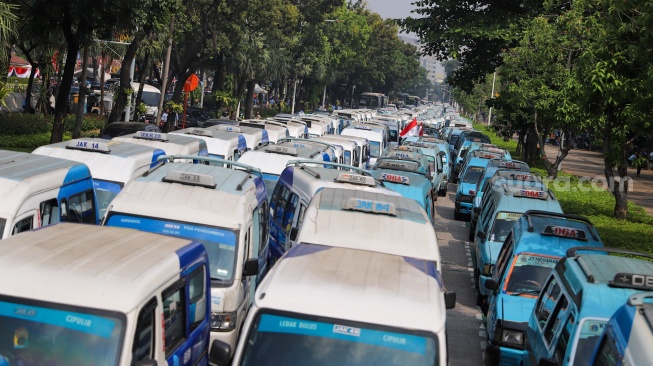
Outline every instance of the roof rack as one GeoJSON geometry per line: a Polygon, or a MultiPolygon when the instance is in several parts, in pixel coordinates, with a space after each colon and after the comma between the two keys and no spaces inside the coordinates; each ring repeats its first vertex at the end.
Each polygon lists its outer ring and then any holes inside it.
{"type": "Polygon", "coordinates": [[[301,166],[307,164],[316,165],[329,166],[338,168],[342,168],[351,170],[361,174],[371,176],[370,172],[364,169],[348,165],[338,163],[310,160],[291,160],[286,163],[286,166],[301,166]]]}
{"type": "MultiPolygon", "coordinates": [[[[235,167],[242,168],[237,170],[243,170],[250,174],[254,174],[258,176],[263,180],[263,176],[261,170],[255,167],[245,164],[229,160],[211,157],[192,155],[166,155],[158,157],[157,162],[173,162],[176,160],[191,160],[205,162],[212,162],[225,165],[224,166],[235,167]]],[[[152,171],[160,166],[160,165],[143,174],[146,176],[152,171]]]]}

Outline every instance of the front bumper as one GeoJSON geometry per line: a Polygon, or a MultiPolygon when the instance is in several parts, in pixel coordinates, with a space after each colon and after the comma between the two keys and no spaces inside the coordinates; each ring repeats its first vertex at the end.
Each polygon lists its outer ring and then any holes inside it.
{"type": "Polygon", "coordinates": [[[486,345],[485,354],[485,365],[512,365],[521,366],[526,355],[526,351],[512,348],[504,347],[499,346],[492,343],[492,341],[488,341],[486,345]]]}

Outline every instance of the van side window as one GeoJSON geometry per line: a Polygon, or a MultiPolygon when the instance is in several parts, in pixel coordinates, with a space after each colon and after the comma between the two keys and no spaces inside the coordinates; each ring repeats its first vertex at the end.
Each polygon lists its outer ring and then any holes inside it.
{"type": "Polygon", "coordinates": [[[184,283],[182,281],[174,284],[163,292],[162,296],[164,316],[164,334],[166,358],[173,353],[176,349],[185,339],[185,321],[186,317],[185,313],[184,292],[184,283]]]}
{"type": "Polygon", "coordinates": [[[14,226],[12,233],[12,235],[14,235],[22,232],[31,230],[33,227],[33,222],[34,218],[33,216],[29,216],[29,217],[24,218],[17,222],[14,226]]]}
{"type": "Polygon", "coordinates": [[[150,359],[154,359],[153,350],[154,352],[155,328],[155,312],[157,304],[156,298],[152,298],[141,310],[138,316],[136,332],[133,345],[132,346],[132,365],[136,364],[139,361],[150,359]]]}
{"type": "MultiPolygon", "coordinates": [[[[280,187],[278,199],[276,202],[277,205],[275,211],[275,215],[274,217],[276,221],[281,222],[285,216],[286,206],[289,200],[290,194],[290,190],[286,187],[277,183],[280,187]]],[[[282,224],[282,228],[284,227],[282,224]]]]}
{"type": "Polygon", "coordinates": [[[284,231],[289,232],[291,227],[297,206],[299,202],[299,196],[293,193],[288,201],[282,223],[282,227],[284,231]]]}
{"type": "Polygon", "coordinates": [[[202,265],[190,274],[188,282],[190,302],[189,310],[190,312],[190,328],[191,332],[205,320],[206,316],[206,312],[207,302],[205,290],[206,288],[206,277],[205,266],[202,265]]]}
{"type": "Polygon", "coordinates": [[[512,256],[512,252],[514,241],[512,237],[512,231],[507,238],[500,252],[496,262],[496,267],[494,271],[493,278],[498,281],[503,275],[508,265],[509,260],[512,256]]]}
{"type": "Polygon", "coordinates": [[[96,221],[93,198],[93,191],[88,191],[68,197],[68,209],[67,222],[73,222],[94,224],[96,221]]]}
{"type": "Polygon", "coordinates": [[[554,311],[549,319],[544,332],[544,336],[547,343],[551,343],[561,324],[562,318],[565,314],[568,306],[568,302],[565,296],[563,294],[557,304],[554,311]]]}
{"type": "MultiPolygon", "coordinates": [[[[563,329],[557,343],[555,352],[554,357],[558,360],[559,364],[563,364],[563,360],[567,350],[569,344],[572,328],[573,330],[575,318],[573,313],[571,314],[566,321],[563,329]]],[[[615,365],[617,364],[603,363],[597,363],[600,365],[615,365]]]]}
{"type": "Polygon", "coordinates": [[[255,219],[255,225],[254,229],[255,233],[255,238],[259,240],[258,254],[259,259],[263,254],[268,244],[268,224],[267,207],[267,203],[263,202],[258,208],[254,215],[258,219],[255,219]],[[258,222],[258,229],[256,226],[256,222],[258,222]],[[259,233],[256,233],[257,229],[259,233]],[[258,234],[258,239],[257,235],[258,234]]]}
{"type": "Polygon", "coordinates": [[[301,227],[302,221],[303,223],[303,218],[305,213],[306,207],[303,203],[300,203],[300,208],[298,213],[297,224],[297,228],[301,227]]]}
{"type": "Polygon", "coordinates": [[[622,364],[622,360],[618,350],[615,343],[614,339],[606,334],[603,338],[597,350],[596,358],[593,365],[612,366],[616,366],[622,364]]]}
{"type": "Polygon", "coordinates": [[[41,220],[41,226],[45,226],[57,223],[60,221],[59,214],[59,205],[57,199],[51,199],[46,201],[41,202],[39,207],[41,220]]]}
{"type": "Polygon", "coordinates": [[[551,276],[550,280],[544,288],[535,308],[535,315],[539,325],[542,329],[553,310],[554,306],[557,301],[561,291],[560,286],[556,280],[555,276],[551,276]]]}

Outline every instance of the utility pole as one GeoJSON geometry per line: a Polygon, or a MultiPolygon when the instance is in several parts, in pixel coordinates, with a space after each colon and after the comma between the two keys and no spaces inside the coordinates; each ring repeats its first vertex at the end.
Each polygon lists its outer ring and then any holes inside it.
{"type": "MultiPolygon", "coordinates": [[[[131,94],[127,96],[128,100],[128,102],[125,108],[125,122],[129,122],[131,118],[131,102],[133,93],[133,89],[131,94]]],[[[131,64],[130,69],[130,81],[133,83],[134,74],[135,70],[135,57],[134,57],[131,64]]]]}
{"type": "Polygon", "coordinates": [[[294,83],[293,94],[292,99],[291,114],[294,115],[295,103],[296,88],[298,80],[296,79],[295,78],[294,83]]]}
{"type": "MultiPolygon", "coordinates": [[[[495,84],[496,76],[496,70],[493,75],[492,89],[490,97],[490,99],[493,99],[494,97],[495,84]]],[[[488,122],[487,124],[489,127],[491,123],[492,111],[492,107],[490,107],[489,110],[488,122]]]]}

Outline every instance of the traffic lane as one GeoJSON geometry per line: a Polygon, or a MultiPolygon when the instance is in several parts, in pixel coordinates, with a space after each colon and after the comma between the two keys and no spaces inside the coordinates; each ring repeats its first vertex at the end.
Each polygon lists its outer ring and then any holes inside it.
{"type": "Polygon", "coordinates": [[[455,308],[447,311],[447,329],[449,356],[450,365],[483,365],[483,350],[485,346],[485,331],[482,325],[480,309],[476,305],[476,297],[473,286],[473,273],[471,259],[471,246],[466,240],[468,236],[468,228],[463,221],[457,221],[453,220],[455,192],[456,185],[450,183],[448,196],[439,198],[436,206],[434,227],[437,236],[442,258],[443,279],[447,290],[456,292],[457,300],[455,308]]]}

